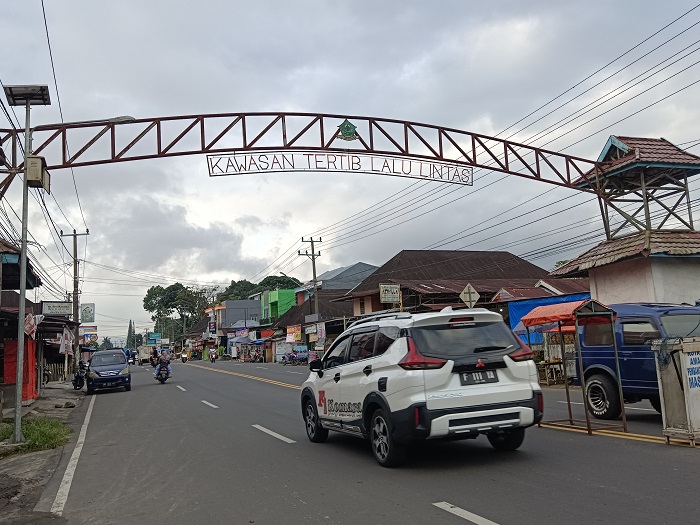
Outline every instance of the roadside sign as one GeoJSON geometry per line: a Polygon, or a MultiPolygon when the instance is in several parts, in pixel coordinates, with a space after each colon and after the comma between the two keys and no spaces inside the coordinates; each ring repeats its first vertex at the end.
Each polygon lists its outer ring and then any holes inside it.
{"type": "Polygon", "coordinates": [[[464,289],[460,294],[460,299],[470,308],[472,308],[480,298],[480,295],[469,282],[464,289]]]}
{"type": "Polygon", "coordinates": [[[400,284],[379,284],[380,300],[381,303],[400,303],[400,284]]]}
{"type": "Polygon", "coordinates": [[[46,315],[52,315],[69,316],[73,314],[72,307],[72,302],[46,301],[42,301],[42,313],[46,315]]]}

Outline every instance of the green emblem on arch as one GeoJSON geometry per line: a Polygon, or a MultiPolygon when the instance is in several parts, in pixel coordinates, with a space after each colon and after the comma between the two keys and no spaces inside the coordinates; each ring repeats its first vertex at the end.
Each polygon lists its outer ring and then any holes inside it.
{"type": "Polygon", "coordinates": [[[339,138],[350,141],[358,139],[356,132],[357,127],[346,119],[342,124],[338,126],[340,134],[339,138]]]}

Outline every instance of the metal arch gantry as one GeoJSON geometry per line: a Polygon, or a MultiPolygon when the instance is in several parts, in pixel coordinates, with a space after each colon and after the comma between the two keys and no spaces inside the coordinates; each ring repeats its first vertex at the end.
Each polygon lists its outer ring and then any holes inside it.
{"type": "MultiPolygon", "coordinates": [[[[599,163],[586,159],[462,130],[413,122],[362,116],[280,112],[177,116],[142,119],[121,123],[92,123],[37,126],[33,128],[34,154],[44,156],[49,170],[185,155],[267,151],[271,150],[352,153],[370,153],[432,161],[443,161],[484,170],[496,171],[595,194],[599,193],[599,163]],[[342,135],[340,127],[348,119],[356,129],[352,142],[342,135]]],[[[22,169],[22,159],[18,149],[24,130],[0,129],[0,144],[8,155],[5,166],[11,170],[22,169]]],[[[0,185],[0,194],[4,194],[11,181],[9,177],[0,185]]]]}

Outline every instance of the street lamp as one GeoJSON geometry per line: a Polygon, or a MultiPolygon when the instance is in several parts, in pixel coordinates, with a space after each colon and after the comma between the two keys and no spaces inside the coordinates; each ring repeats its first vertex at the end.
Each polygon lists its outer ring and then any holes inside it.
{"type": "Polygon", "coordinates": [[[24,85],[22,86],[5,86],[4,90],[10,106],[25,106],[26,110],[25,117],[25,135],[23,188],[20,267],[20,289],[18,313],[18,325],[15,398],[15,413],[13,443],[19,443],[25,442],[21,431],[22,389],[24,361],[24,324],[27,264],[27,231],[28,209],[27,156],[31,154],[30,109],[31,105],[50,105],[49,87],[45,85],[24,85]]]}
{"type": "MultiPolygon", "coordinates": [[[[21,248],[20,263],[20,286],[18,316],[17,358],[15,406],[15,414],[13,442],[20,443],[24,441],[21,429],[21,416],[24,356],[24,318],[26,287],[27,259],[28,188],[27,174],[28,164],[27,157],[31,155],[32,141],[32,131],[54,126],[43,125],[30,128],[30,106],[35,105],[51,105],[48,85],[16,85],[3,87],[9,106],[26,106],[25,124],[24,171],[23,186],[21,248]]],[[[120,116],[109,119],[95,120],[66,123],[70,124],[119,123],[131,122],[136,118],[129,116],[120,116]]],[[[16,173],[20,170],[11,170],[11,173],[16,173]]],[[[4,157],[4,152],[0,155],[4,157]]]]}

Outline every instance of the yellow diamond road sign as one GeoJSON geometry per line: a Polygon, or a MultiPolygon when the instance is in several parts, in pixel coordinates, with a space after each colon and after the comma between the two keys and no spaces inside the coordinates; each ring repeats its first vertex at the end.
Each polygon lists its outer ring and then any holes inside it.
{"type": "Polygon", "coordinates": [[[464,290],[460,294],[460,298],[470,309],[474,306],[480,297],[480,294],[475,290],[471,284],[467,284],[464,290]]]}

